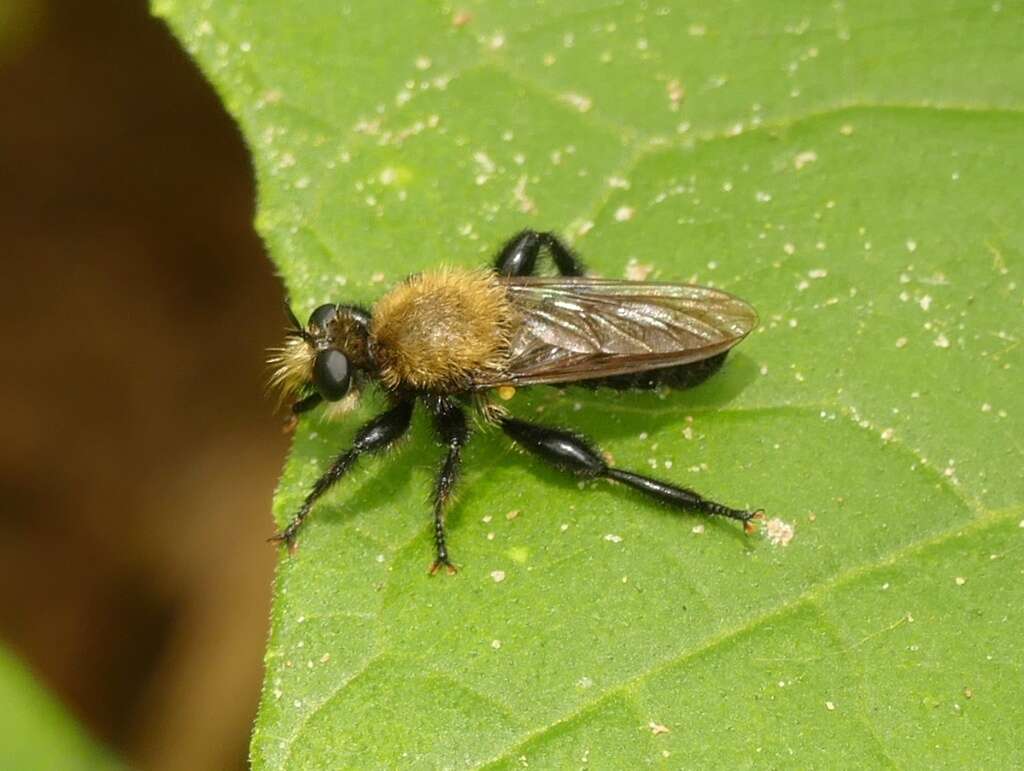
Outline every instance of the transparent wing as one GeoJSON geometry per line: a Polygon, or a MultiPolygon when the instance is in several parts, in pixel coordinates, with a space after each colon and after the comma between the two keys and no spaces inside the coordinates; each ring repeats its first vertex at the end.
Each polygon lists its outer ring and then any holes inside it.
{"type": "Polygon", "coordinates": [[[517,317],[506,367],[499,377],[478,384],[478,388],[577,381],[679,365],[702,360],[728,350],[757,326],[757,314],[750,305],[729,293],[702,286],[575,277],[539,278],[508,278],[504,282],[517,317]]]}

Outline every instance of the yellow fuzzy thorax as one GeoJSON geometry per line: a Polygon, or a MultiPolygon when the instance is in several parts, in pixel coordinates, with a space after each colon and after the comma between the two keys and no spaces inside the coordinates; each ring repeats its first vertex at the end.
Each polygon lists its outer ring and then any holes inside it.
{"type": "Polygon", "coordinates": [[[374,308],[370,336],[370,346],[382,382],[389,390],[401,386],[437,392],[455,392],[470,387],[476,378],[500,373],[506,359],[513,313],[505,291],[495,274],[489,271],[444,268],[435,271],[414,275],[380,299],[374,308]]]}

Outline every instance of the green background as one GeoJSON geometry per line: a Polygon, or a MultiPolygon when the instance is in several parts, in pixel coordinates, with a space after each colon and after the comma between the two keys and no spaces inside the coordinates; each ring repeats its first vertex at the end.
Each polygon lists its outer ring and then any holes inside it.
{"type": "MultiPolygon", "coordinates": [[[[1024,763],[1020,655],[1024,527],[1022,397],[1021,181],[1024,177],[1024,7],[1018,2],[584,2],[222,3],[158,0],[154,5],[215,85],[251,146],[259,187],[258,226],[301,317],[324,300],[370,301],[408,273],[440,264],[482,265],[509,234],[528,226],[565,233],[596,273],[712,283],[752,301],[763,321],[718,377],[694,391],[661,395],[537,389],[510,402],[514,413],[578,428],[597,438],[619,465],[679,480],[736,505],[760,506],[795,528],[789,545],[744,536],[735,525],[675,514],[601,483],[585,490],[513,451],[494,432],[482,432],[468,451],[461,494],[450,515],[450,544],[461,574],[432,579],[428,490],[441,456],[421,415],[401,451],[367,463],[320,507],[278,572],[264,692],[251,750],[256,769],[370,766],[468,767],[791,766],[1007,767],[1024,763]]],[[[273,508],[278,525],[287,520],[318,473],[379,401],[343,423],[307,421],[298,434],[273,508]]]]}

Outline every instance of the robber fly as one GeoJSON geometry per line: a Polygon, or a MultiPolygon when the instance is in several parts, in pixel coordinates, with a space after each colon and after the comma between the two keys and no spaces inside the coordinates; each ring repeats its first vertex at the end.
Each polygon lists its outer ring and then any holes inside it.
{"type": "Polygon", "coordinates": [[[352,446],[340,454],[312,487],[291,522],[272,539],[291,546],[316,501],[345,476],[361,456],[386,449],[406,433],[417,401],[432,415],[438,436],[446,450],[433,493],[433,531],[437,555],[429,570],[455,572],[445,540],[445,508],[458,477],[462,452],[471,432],[465,409],[477,409],[522,448],[557,468],[586,479],[604,478],[617,481],[670,506],[738,520],[749,533],[762,512],[733,509],[685,488],[610,466],[593,443],[576,433],[515,418],[489,397],[493,392],[506,399],[519,387],[540,384],[572,384],[620,388],[687,387],[703,381],[721,367],[727,352],[758,324],[751,305],[725,292],[701,286],[584,277],[582,263],[554,234],[526,230],[513,237],[499,253],[493,270],[444,269],[413,275],[382,297],[371,310],[348,304],[324,304],[313,311],[305,327],[289,312],[293,327],[271,360],[277,369],[272,379],[295,399],[291,409],[294,419],[326,401],[349,409],[369,383],[383,391],[391,406],[357,430],[352,446]],[[537,260],[546,247],[558,270],[558,277],[534,277],[537,260]]]}

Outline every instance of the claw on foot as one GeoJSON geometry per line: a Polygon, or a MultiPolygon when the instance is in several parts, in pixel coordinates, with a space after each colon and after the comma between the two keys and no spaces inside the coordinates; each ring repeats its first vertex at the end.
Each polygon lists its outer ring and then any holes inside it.
{"type": "Polygon", "coordinates": [[[429,569],[429,575],[433,576],[440,570],[443,565],[448,575],[454,575],[458,572],[458,568],[456,566],[446,559],[442,560],[434,560],[429,569]]]}
{"type": "Polygon", "coordinates": [[[274,535],[267,539],[268,542],[276,544],[286,544],[289,554],[293,554],[296,550],[297,546],[294,534],[290,534],[286,531],[274,533],[274,535]]]}
{"type": "Polygon", "coordinates": [[[765,511],[762,509],[757,509],[750,516],[743,521],[743,527],[746,534],[751,535],[758,533],[758,527],[756,521],[763,521],[765,518],[765,511]]]}

